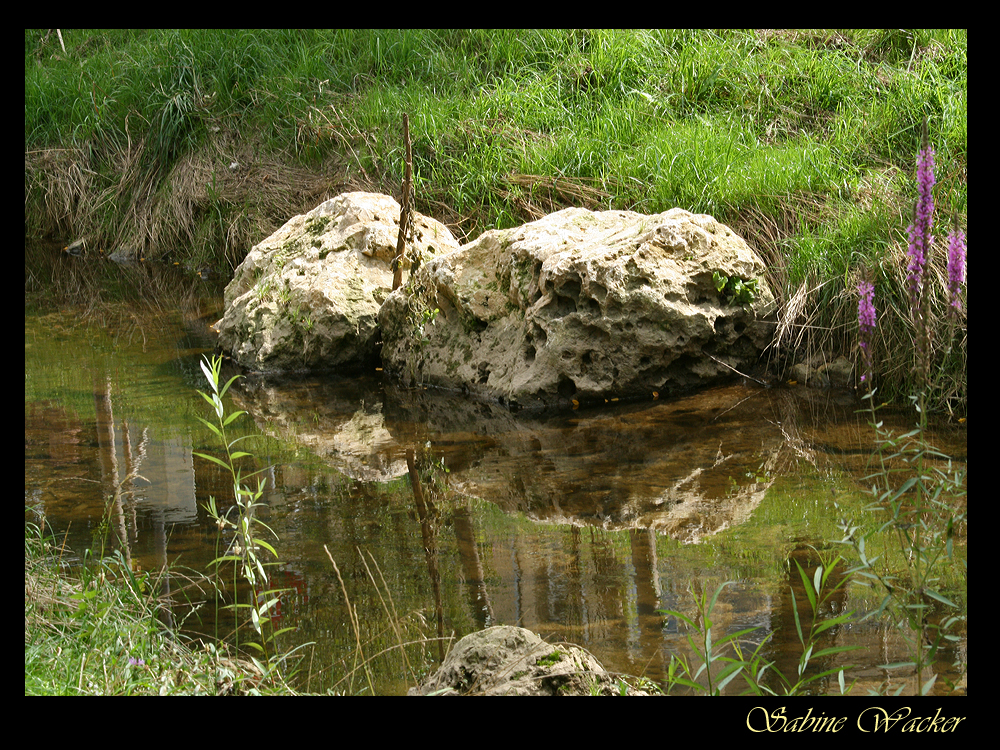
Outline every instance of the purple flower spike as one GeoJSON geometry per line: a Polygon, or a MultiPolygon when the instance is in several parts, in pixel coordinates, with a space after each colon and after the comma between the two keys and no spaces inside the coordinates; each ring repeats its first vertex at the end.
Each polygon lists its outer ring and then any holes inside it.
{"type": "Polygon", "coordinates": [[[859,344],[861,349],[864,369],[861,378],[861,382],[869,381],[872,371],[872,354],[870,344],[870,337],[876,326],[876,311],[873,304],[874,292],[874,287],[872,283],[862,280],[858,285],[859,300],[858,309],[858,315],[860,338],[859,344]]]}
{"type": "Polygon", "coordinates": [[[858,313],[859,325],[861,332],[865,337],[875,330],[876,323],[876,311],[873,304],[874,292],[874,285],[869,282],[863,281],[858,284],[859,300],[858,313]]]}
{"type": "Polygon", "coordinates": [[[933,189],[935,183],[934,166],[934,151],[927,141],[926,137],[918,156],[917,166],[918,199],[915,211],[914,221],[908,229],[909,237],[909,246],[908,285],[913,311],[919,310],[922,295],[924,270],[927,260],[927,251],[934,241],[931,232],[934,206],[933,189]]]}
{"type": "Polygon", "coordinates": [[[926,265],[930,262],[930,252],[933,246],[933,237],[931,233],[934,206],[933,189],[935,183],[934,168],[934,151],[930,144],[925,119],[922,130],[922,142],[917,161],[917,180],[918,198],[914,213],[914,220],[908,229],[909,239],[907,285],[910,300],[914,334],[915,372],[921,387],[926,384],[930,374],[930,340],[931,332],[928,322],[930,307],[930,296],[927,292],[924,278],[926,265]]]}
{"type": "Polygon", "coordinates": [[[955,313],[960,313],[962,309],[960,297],[960,289],[966,278],[966,261],[967,249],[965,235],[960,229],[955,229],[949,236],[949,245],[947,263],[949,296],[950,304],[955,313]]]}

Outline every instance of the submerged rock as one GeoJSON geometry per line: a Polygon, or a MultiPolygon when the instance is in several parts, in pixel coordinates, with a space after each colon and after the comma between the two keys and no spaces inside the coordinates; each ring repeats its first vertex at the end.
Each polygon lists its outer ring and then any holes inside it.
{"type": "Polygon", "coordinates": [[[408,695],[511,695],[520,696],[563,695],[646,695],[607,672],[593,656],[581,648],[566,644],[553,645],[542,640],[540,636],[526,629],[510,626],[495,626],[466,636],[456,643],[438,670],[417,687],[409,690],[408,695]]]}
{"type": "Polygon", "coordinates": [[[569,208],[514,229],[489,231],[464,247],[424,263],[408,284],[388,297],[379,312],[384,366],[406,382],[462,389],[517,407],[643,396],[706,385],[754,363],[771,339],[774,298],[764,279],[764,262],[737,234],[711,217],[674,209],[657,215],[569,208]]]}
{"type": "MultiPolygon", "coordinates": [[[[293,219],[250,251],[225,290],[225,315],[217,325],[220,346],[244,367],[260,371],[279,371],[325,369],[363,362],[376,354],[378,308],[391,290],[393,275],[391,264],[396,251],[400,205],[388,195],[354,192],[342,194],[293,219]]],[[[414,259],[423,259],[457,248],[459,244],[443,224],[414,211],[414,234],[402,266],[409,269],[414,259]]]]}
{"type": "Polygon", "coordinates": [[[794,365],[790,371],[790,376],[793,381],[817,388],[847,388],[851,386],[854,373],[853,362],[842,356],[831,361],[826,355],[820,353],[794,365]]]}

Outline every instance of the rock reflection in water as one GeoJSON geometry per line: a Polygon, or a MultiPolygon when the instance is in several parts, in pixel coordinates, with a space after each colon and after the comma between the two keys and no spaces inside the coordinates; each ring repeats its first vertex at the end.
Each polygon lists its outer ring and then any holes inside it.
{"type": "MultiPolygon", "coordinates": [[[[501,406],[442,391],[382,386],[382,400],[368,398],[358,406],[358,383],[348,378],[326,383],[310,378],[267,384],[253,381],[242,390],[241,403],[264,431],[307,447],[346,475],[360,481],[388,481],[406,473],[405,451],[426,446],[448,466],[452,488],[539,521],[594,526],[606,529],[650,529],[689,543],[745,521],[762,499],[785,460],[803,458],[815,462],[815,449],[798,424],[799,396],[793,392],[738,386],[721,387],[678,399],[534,416],[512,413],[501,406]]],[[[854,399],[837,408],[844,416],[854,414],[854,399]]]]}
{"type": "MultiPolygon", "coordinates": [[[[756,570],[764,577],[730,587],[718,601],[714,619],[719,635],[752,626],[760,627],[756,640],[794,620],[789,588],[799,584],[784,562],[790,554],[801,558],[808,572],[815,566],[810,545],[822,542],[810,536],[759,549],[733,550],[734,559],[713,572],[691,569],[685,561],[665,556],[658,537],[668,536],[680,543],[698,543],[749,520],[777,479],[801,474],[803,464],[820,476],[832,470],[862,476],[871,452],[871,431],[852,394],[738,385],[721,387],[677,399],[535,415],[512,413],[500,406],[442,391],[401,389],[386,383],[365,389],[365,402],[358,405],[358,381],[285,380],[280,386],[259,384],[243,389],[244,404],[262,429],[307,446],[342,472],[362,482],[403,476],[415,449],[423,462],[446,467],[450,500],[418,510],[439,635],[448,636],[447,591],[457,583],[464,591],[475,629],[499,623],[514,623],[587,646],[611,668],[663,677],[672,649],[686,649],[683,634],[660,614],[661,609],[691,607],[691,591],[731,577],[738,558],[763,556],[756,570]],[[461,498],[480,498],[513,517],[525,517],[571,534],[498,532],[461,498]],[[441,581],[449,572],[438,561],[438,553],[454,544],[460,566],[457,581],[441,581]]],[[[828,636],[867,644],[880,662],[903,656],[903,645],[893,631],[871,626],[832,632],[828,636]]],[[[797,646],[792,628],[771,656],[794,672],[797,646]]],[[[865,602],[840,598],[832,603],[841,611],[865,608],[865,602]]],[[[815,510],[831,526],[832,504],[822,503],[815,510]]],[[[945,450],[964,455],[964,445],[944,443],[945,450]]],[[[808,525],[808,516],[781,520],[808,525]]]]}

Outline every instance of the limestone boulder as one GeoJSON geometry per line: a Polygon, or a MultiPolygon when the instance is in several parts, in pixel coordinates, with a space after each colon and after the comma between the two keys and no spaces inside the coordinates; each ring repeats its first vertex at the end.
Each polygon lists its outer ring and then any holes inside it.
{"type": "MultiPolygon", "coordinates": [[[[373,193],[355,192],[342,194],[293,219],[250,251],[225,290],[225,315],[216,325],[220,346],[245,368],[266,372],[323,369],[363,362],[376,354],[378,310],[391,290],[393,274],[391,264],[397,245],[400,205],[390,196],[373,193]]],[[[408,270],[413,263],[459,247],[456,241],[444,224],[415,212],[413,237],[402,266],[408,270]]]]}
{"type": "Polygon", "coordinates": [[[644,397],[705,385],[754,364],[772,336],[775,299],[764,277],[764,261],[735,232],[711,217],[674,209],[657,215],[569,208],[514,229],[489,231],[460,249],[425,262],[407,285],[386,298],[379,315],[384,366],[407,382],[463,389],[517,408],[573,401],[580,403],[622,397],[644,397]]]}
{"type": "Polygon", "coordinates": [[[589,652],[568,644],[549,644],[532,631],[512,626],[495,626],[466,636],[453,647],[438,670],[417,687],[407,692],[410,696],[433,695],[496,695],[519,696],[592,695],[647,695],[607,672],[589,652]]]}

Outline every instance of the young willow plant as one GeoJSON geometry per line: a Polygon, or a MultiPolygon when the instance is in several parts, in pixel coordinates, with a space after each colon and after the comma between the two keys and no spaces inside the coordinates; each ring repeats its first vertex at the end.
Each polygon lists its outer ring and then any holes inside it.
{"type": "Polygon", "coordinates": [[[749,692],[759,695],[777,695],[776,691],[766,685],[765,678],[769,672],[777,676],[784,695],[799,695],[807,692],[810,684],[836,674],[841,695],[849,693],[854,684],[845,685],[844,670],[851,669],[853,665],[829,668],[814,674],[806,674],[811,662],[849,651],[860,649],[861,645],[849,646],[832,646],[817,650],[820,635],[850,621],[855,613],[851,611],[821,620],[819,616],[823,607],[849,579],[843,578],[831,587],[829,578],[842,561],[840,554],[832,557],[819,552],[820,562],[811,579],[799,563],[795,562],[812,613],[811,624],[808,632],[803,629],[794,589],[790,589],[796,631],[802,650],[797,667],[797,675],[794,681],[787,677],[770,662],[765,661],[760,654],[763,643],[745,660],[737,642],[736,647],[737,656],[744,662],[744,678],[749,687],[749,692]]]}
{"type": "MultiPolygon", "coordinates": [[[[250,621],[261,643],[250,641],[245,643],[264,655],[265,663],[251,657],[263,674],[268,675],[276,661],[275,655],[269,652],[269,647],[279,635],[292,629],[287,628],[265,635],[265,628],[270,622],[269,612],[277,605],[283,589],[269,589],[268,566],[276,563],[266,563],[260,553],[264,549],[277,560],[278,556],[273,546],[260,536],[259,529],[265,530],[277,540],[277,535],[256,516],[263,490],[263,479],[258,477],[255,490],[248,487],[247,480],[260,474],[262,469],[244,476],[236,464],[240,459],[251,457],[250,453],[233,448],[243,438],[229,439],[226,428],[246,412],[236,411],[226,415],[223,400],[231,385],[238,379],[239,375],[233,377],[220,387],[221,357],[203,357],[201,367],[212,393],[199,392],[212,408],[216,417],[216,423],[197,417],[201,422],[219,438],[225,449],[225,460],[203,453],[194,454],[220,466],[231,474],[235,504],[225,513],[220,512],[215,497],[211,496],[205,507],[221,533],[229,529],[233,535],[226,551],[220,555],[217,546],[215,559],[210,563],[218,572],[225,563],[233,563],[233,590],[237,591],[237,576],[240,572],[249,585],[252,602],[243,605],[237,600],[233,607],[238,612],[242,609],[249,609],[250,621]]],[[[236,635],[239,649],[239,628],[237,624],[236,635]]]]}
{"type": "Polygon", "coordinates": [[[844,613],[820,620],[819,616],[822,608],[844,583],[846,579],[831,587],[829,578],[841,561],[840,555],[831,559],[821,555],[821,561],[812,578],[795,562],[812,611],[812,621],[808,631],[804,630],[799,615],[794,590],[791,591],[796,630],[802,649],[795,678],[791,679],[782,674],[772,662],[765,659],[761,651],[774,633],[768,634],[749,655],[745,655],[739,639],[760,628],[747,628],[713,641],[711,614],[719,595],[732,581],[721,584],[709,601],[703,593],[695,596],[697,622],[678,611],[666,610],[660,612],[685,623],[689,629],[686,637],[689,645],[702,663],[696,669],[682,656],[671,656],[667,679],[667,692],[679,685],[712,695],[719,695],[732,680],[741,674],[749,688],[743,692],[759,695],[777,695],[776,691],[766,684],[769,673],[778,677],[783,695],[794,695],[806,693],[810,684],[837,674],[841,693],[850,692],[844,681],[844,671],[852,666],[835,667],[812,674],[806,674],[811,662],[840,653],[861,648],[857,646],[835,646],[817,649],[819,638],[823,633],[850,620],[854,613],[844,613]],[[731,642],[734,656],[724,656],[720,649],[731,642]],[[723,665],[714,676],[712,670],[713,664],[723,665]],[[697,681],[704,672],[706,685],[697,681]]]}
{"type": "Polygon", "coordinates": [[[704,590],[699,594],[693,593],[697,611],[697,623],[681,612],[673,610],[660,610],[661,614],[673,617],[686,624],[688,630],[686,638],[690,647],[702,663],[695,670],[684,656],[671,655],[667,678],[667,693],[678,684],[714,696],[722,695],[722,691],[745,667],[746,661],[722,655],[724,646],[731,642],[736,644],[741,637],[757,629],[752,627],[725,636],[713,642],[711,615],[717,600],[724,588],[735,582],[727,581],[720,585],[709,601],[704,590]],[[712,669],[715,664],[725,665],[714,675],[712,669]],[[706,684],[697,682],[704,672],[706,684]]]}

